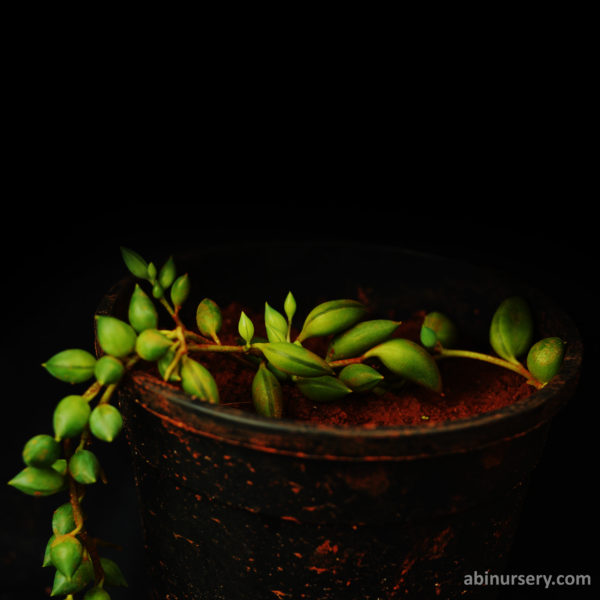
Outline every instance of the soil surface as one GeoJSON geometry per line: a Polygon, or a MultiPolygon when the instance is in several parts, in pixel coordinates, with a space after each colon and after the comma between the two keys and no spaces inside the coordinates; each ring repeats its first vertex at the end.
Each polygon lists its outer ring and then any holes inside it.
{"type": "MultiPolygon", "coordinates": [[[[291,384],[284,384],[285,404],[284,417],[309,422],[336,425],[366,426],[389,425],[411,425],[418,426],[465,418],[495,410],[527,397],[535,391],[522,376],[498,366],[471,359],[451,358],[438,361],[443,383],[443,392],[439,394],[408,382],[401,389],[382,393],[352,394],[339,401],[320,404],[307,399],[291,384]]],[[[194,356],[212,372],[220,391],[221,404],[254,412],[250,390],[255,371],[231,355],[219,353],[202,353],[194,356]]],[[[223,310],[223,324],[220,335],[222,344],[238,344],[237,328],[241,307],[233,303],[223,310]]],[[[399,327],[394,336],[417,340],[424,314],[415,313],[399,327]]],[[[329,339],[307,340],[304,345],[324,357],[329,339]]],[[[256,326],[255,336],[267,337],[261,328],[262,315],[253,315],[246,311],[256,326]]]]}

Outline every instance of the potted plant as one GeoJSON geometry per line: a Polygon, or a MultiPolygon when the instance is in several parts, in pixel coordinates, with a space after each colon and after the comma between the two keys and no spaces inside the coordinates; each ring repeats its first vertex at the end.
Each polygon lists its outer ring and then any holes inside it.
{"type": "MultiPolygon", "coordinates": [[[[158,269],[130,249],[122,252],[131,275],[108,293],[97,313],[97,356],[83,350],[63,350],[46,362],[46,368],[58,378],[75,383],[93,382],[84,393],[67,395],[54,411],[53,433],[29,441],[24,449],[25,468],[11,482],[27,493],[59,493],[68,487],[69,500],[58,507],[45,562],[57,568],[54,595],[85,593],[87,599],[108,597],[107,587],[125,582],[116,564],[103,558],[85,527],[82,496],[90,484],[104,475],[89,442],[113,440],[124,424],[136,472],[153,589],[157,598],[372,598],[482,596],[488,590],[464,588],[463,575],[473,569],[497,568],[504,564],[528,478],[542,450],[550,420],[574,390],[580,363],[580,339],[570,320],[539,293],[466,265],[398,250],[348,245],[334,271],[322,260],[333,248],[288,245],[276,250],[259,244],[250,248],[253,270],[232,270],[240,251],[220,248],[165,261],[158,269]],[[487,374],[509,373],[499,405],[452,400],[443,377],[467,365],[486,365],[487,374]],[[396,421],[364,420],[366,405],[382,407],[392,398],[397,402],[396,421]],[[416,388],[424,392],[420,399],[401,395],[416,388]],[[390,281],[390,264],[403,275],[390,281]],[[195,286],[207,291],[193,300],[195,286]],[[265,315],[262,332],[256,315],[265,315]],[[238,383],[248,384],[240,396],[238,383]]],[[[463,372],[453,385],[470,384],[485,371],[463,372]]]]}

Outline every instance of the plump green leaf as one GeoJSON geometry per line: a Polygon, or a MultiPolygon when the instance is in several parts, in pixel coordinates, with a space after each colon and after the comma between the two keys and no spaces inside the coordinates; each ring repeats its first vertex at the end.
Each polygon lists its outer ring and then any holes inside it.
{"type": "Polygon", "coordinates": [[[121,379],[125,372],[125,368],[122,362],[116,357],[109,355],[104,355],[97,360],[94,370],[94,373],[97,381],[103,385],[108,385],[116,383],[121,379]]]}
{"type": "Polygon", "coordinates": [[[171,299],[176,308],[182,306],[187,299],[189,295],[190,291],[190,281],[187,273],[180,276],[176,279],[172,285],[171,292],[171,299]]]}
{"type": "Polygon", "coordinates": [[[70,395],[63,398],[56,407],[53,414],[53,424],[55,435],[58,439],[71,438],[80,434],[87,424],[91,411],[88,403],[81,395],[70,395]]]}
{"type": "Polygon", "coordinates": [[[218,334],[222,326],[222,314],[218,305],[212,300],[208,298],[204,298],[198,305],[196,313],[196,320],[197,326],[201,334],[212,339],[217,343],[219,343],[218,334]]]}
{"type": "Polygon", "coordinates": [[[158,326],[158,313],[153,301],[142,289],[139,284],[136,284],[129,303],[128,312],[128,316],[129,322],[134,329],[138,333],[147,329],[156,329],[158,326]]]}
{"type": "Polygon", "coordinates": [[[425,347],[429,349],[433,349],[438,341],[437,335],[435,331],[424,325],[422,325],[420,331],[420,338],[421,344],[425,347]]]}
{"type": "Polygon", "coordinates": [[[540,382],[546,383],[559,372],[564,356],[566,344],[563,340],[557,337],[549,337],[538,341],[529,350],[526,361],[529,372],[540,382]]]}
{"type": "Polygon", "coordinates": [[[265,311],[264,316],[265,324],[268,340],[270,342],[283,342],[287,341],[288,322],[284,316],[275,309],[271,307],[268,303],[265,303],[265,311]]]}
{"type": "Polygon", "coordinates": [[[71,532],[76,528],[76,524],[71,503],[67,502],[58,507],[54,512],[52,518],[52,530],[55,535],[64,535],[71,532]]]}
{"type": "Polygon", "coordinates": [[[105,353],[120,358],[125,357],[134,351],[136,339],[136,333],[131,325],[119,319],[110,316],[96,315],[96,333],[99,345],[105,353]]]}
{"type": "Polygon", "coordinates": [[[186,355],[181,358],[181,368],[180,372],[182,380],[182,386],[185,392],[195,398],[215,404],[219,404],[219,393],[217,385],[211,373],[203,365],[196,361],[186,355]]]}
{"type": "Polygon", "coordinates": [[[94,580],[94,572],[91,559],[87,556],[83,556],[81,564],[70,579],[67,578],[57,569],[54,579],[51,593],[51,597],[71,594],[75,594],[81,591],[94,580]]]}
{"type": "Polygon", "coordinates": [[[321,357],[309,350],[295,343],[283,342],[276,342],[272,343],[257,343],[252,346],[260,350],[268,361],[277,369],[291,375],[296,375],[302,377],[312,377],[329,374],[333,374],[333,370],[321,357]]]}
{"type": "Polygon", "coordinates": [[[126,266],[133,275],[144,280],[148,278],[148,264],[137,252],[125,247],[121,247],[121,254],[126,266]]]}
{"type": "Polygon", "coordinates": [[[370,390],[377,386],[384,378],[382,374],[371,366],[364,364],[351,364],[343,368],[338,375],[339,379],[347,386],[355,392],[365,392],[370,390]]]}
{"type": "Polygon", "coordinates": [[[86,485],[92,484],[96,482],[100,474],[100,465],[98,460],[94,453],[88,450],[80,449],[75,452],[71,457],[68,464],[68,470],[72,477],[79,483],[86,485]]]}
{"type": "Polygon", "coordinates": [[[172,256],[170,256],[165,263],[161,268],[158,275],[158,281],[160,285],[163,289],[168,289],[172,284],[175,280],[176,276],[176,268],[174,260],[172,256]]]}
{"type": "Polygon", "coordinates": [[[59,380],[74,384],[83,382],[91,378],[94,374],[94,369],[96,361],[95,357],[87,351],[79,349],[67,349],[56,354],[42,365],[48,372],[59,380]]]}
{"type": "Polygon", "coordinates": [[[160,359],[172,345],[172,342],[165,336],[156,329],[146,329],[137,336],[135,347],[136,354],[143,359],[149,361],[156,361],[160,359]]]}
{"type": "Polygon", "coordinates": [[[29,466],[38,467],[51,467],[54,462],[60,457],[61,450],[60,445],[52,436],[45,434],[40,434],[31,438],[25,445],[23,449],[22,456],[24,463],[29,466]]]}
{"type": "MultiPolygon", "coordinates": [[[[175,358],[176,354],[176,348],[170,347],[166,352],[157,362],[157,366],[160,374],[164,380],[166,373],[167,375],[167,370],[175,358]]],[[[173,368],[169,377],[169,382],[176,383],[181,381],[180,370],[180,363],[177,363],[174,369],[173,368]]]]}
{"type": "Polygon", "coordinates": [[[242,310],[240,317],[238,325],[238,330],[240,335],[246,344],[250,344],[254,335],[254,326],[252,322],[248,316],[242,310]]]}
{"type": "Polygon", "coordinates": [[[331,402],[339,400],[350,394],[353,391],[339,379],[337,377],[328,375],[297,379],[296,384],[301,393],[307,398],[316,402],[331,402]]]}
{"type": "Polygon", "coordinates": [[[440,312],[436,311],[432,311],[427,314],[424,319],[421,332],[421,341],[423,345],[429,348],[433,347],[438,340],[444,348],[450,348],[454,347],[458,339],[458,330],[453,322],[447,316],[440,312]],[[431,345],[431,338],[430,331],[435,335],[435,341],[431,345]]]}
{"type": "Polygon", "coordinates": [[[517,358],[526,353],[531,346],[533,335],[533,318],[528,304],[523,298],[515,296],[506,299],[501,303],[492,318],[489,337],[491,346],[500,357],[512,362],[517,362],[517,358]]]}
{"type": "Polygon", "coordinates": [[[112,442],[118,435],[122,429],[123,421],[121,414],[115,406],[106,403],[98,405],[92,410],[89,421],[90,432],[97,438],[106,442],[112,442]]]}
{"type": "Polygon", "coordinates": [[[110,594],[103,588],[95,586],[95,587],[89,589],[85,594],[83,600],[111,600],[110,594]]]}
{"type": "Polygon", "coordinates": [[[52,468],[41,468],[28,466],[21,471],[7,483],[26,494],[34,496],[48,496],[63,490],[65,481],[62,475],[52,468]]]}
{"type": "Polygon", "coordinates": [[[66,534],[64,535],[56,535],[50,547],[50,559],[53,565],[65,578],[70,579],[75,573],[81,564],[83,557],[83,547],[81,543],[75,536],[66,534]]]}
{"type": "Polygon", "coordinates": [[[101,565],[105,574],[105,583],[111,586],[128,587],[127,582],[120,568],[114,560],[104,557],[100,557],[101,565]]]}
{"type": "Polygon", "coordinates": [[[320,304],[311,311],[306,318],[302,329],[296,341],[302,341],[311,337],[320,336],[334,335],[350,327],[355,324],[367,314],[367,308],[361,303],[355,300],[347,299],[342,299],[324,302],[320,304]]]}
{"type": "Polygon", "coordinates": [[[285,299],[284,304],[284,311],[286,315],[289,323],[291,322],[296,311],[297,307],[296,301],[291,291],[289,291],[285,299]]]}
{"type": "Polygon", "coordinates": [[[260,365],[252,381],[252,395],[254,407],[258,414],[264,416],[277,418],[281,418],[283,411],[283,396],[281,386],[278,379],[266,366],[263,361],[260,365]]]}
{"type": "Polygon", "coordinates": [[[43,567],[53,566],[52,563],[51,559],[50,552],[51,545],[54,540],[56,536],[52,535],[49,539],[46,546],[43,559],[42,566],[43,567]]]}
{"type": "Polygon", "coordinates": [[[442,388],[441,376],[437,365],[434,359],[423,347],[408,339],[399,338],[386,341],[364,353],[365,358],[376,357],[392,372],[418,384],[437,392],[441,392],[442,388]]]}
{"type": "Polygon", "coordinates": [[[332,339],[327,354],[327,360],[330,361],[359,356],[365,351],[389,338],[396,330],[401,322],[382,319],[375,319],[358,323],[349,329],[339,334],[332,339]]]}

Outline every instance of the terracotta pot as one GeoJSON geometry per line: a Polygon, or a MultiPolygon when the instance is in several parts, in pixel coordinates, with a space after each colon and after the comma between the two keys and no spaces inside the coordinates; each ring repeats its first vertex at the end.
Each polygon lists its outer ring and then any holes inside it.
{"type": "MultiPolygon", "coordinates": [[[[235,299],[260,311],[266,299],[275,305],[291,288],[302,308],[310,309],[317,300],[356,296],[357,288],[370,289],[382,314],[390,307],[411,312],[419,308],[448,312],[470,339],[485,342],[492,313],[503,298],[517,293],[527,298],[533,309],[539,336],[560,336],[568,342],[562,370],[546,387],[522,401],[492,413],[425,427],[381,427],[373,429],[309,425],[290,420],[270,420],[231,408],[192,402],[182,393],[141,371],[133,374],[122,387],[120,401],[133,462],[145,537],[148,569],[155,599],[233,600],[310,599],[493,598],[494,589],[464,585],[465,576],[479,571],[503,572],[529,477],[542,453],[550,421],[573,394],[579,374],[582,350],[579,334],[568,316],[535,290],[497,274],[454,261],[390,248],[354,245],[289,245],[209,248],[177,259],[179,266],[190,273],[196,303],[206,295],[221,303],[235,299]]],[[[104,299],[98,312],[124,318],[133,280],[122,280],[104,299]]],[[[192,299],[187,323],[194,323],[192,299]]]]}

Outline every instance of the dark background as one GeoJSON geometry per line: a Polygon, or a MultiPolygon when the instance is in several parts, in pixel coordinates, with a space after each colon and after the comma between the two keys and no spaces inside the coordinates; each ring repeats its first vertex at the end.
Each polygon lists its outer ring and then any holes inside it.
{"type": "MultiPolygon", "coordinates": [[[[53,406],[66,393],[64,384],[50,377],[39,364],[66,346],[92,349],[92,315],[105,290],[126,273],[118,246],[127,245],[160,264],[169,253],[213,243],[229,243],[249,239],[316,241],[326,239],[383,243],[450,256],[513,274],[546,291],[574,318],[583,337],[586,355],[578,394],[554,421],[545,455],[534,474],[507,572],[521,574],[596,574],[594,543],[596,538],[597,470],[596,393],[592,388],[598,352],[597,267],[594,214],[564,202],[556,204],[542,198],[531,201],[512,199],[482,200],[474,205],[446,199],[443,206],[429,199],[388,193],[388,201],[366,196],[351,201],[341,197],[333,202],[301,199],[302,194],[257,194],[240,203],[218,193],[187,204],[167,195],[160,203],[121,203],[108,194],[90,203],[83,197],[72,206],[53,200],[44,206],[21,205],[6,222],[2,254],[3,297],[3,369],[4,373],[2,474],[6,482],[21,468],[20,450],[25,441],[37,433],[50,432],[53,406]]],[[[4,485],[0,489],[2,507],[0,599],[41,599],[51,580],[50,569],[40,569],[43,550],[50,533],[50,518],[56,498],[34,499],[4,485]]],[[[143,543],[135,506],[136,500],[124,439],[100,450],[111,485],[94,485],[87,497],[91,528],[101,536],[123,546],[123,551],[107,551],[122,567],[130,583],[130,591],[115,591],[113,598],[144,597],[143,543]]],[[[539,590],[510,588],[502,598],[549,598],[557,594],[539,590]]],[[[570,588],[560,597],[583,597],[588,590],[570,588]]]]}

